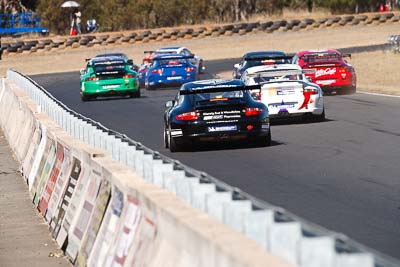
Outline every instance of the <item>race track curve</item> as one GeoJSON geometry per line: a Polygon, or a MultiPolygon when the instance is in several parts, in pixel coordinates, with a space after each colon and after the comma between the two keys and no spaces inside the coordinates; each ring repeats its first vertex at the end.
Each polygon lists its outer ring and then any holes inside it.
{"type": "MultiPolygon", "coordinates": [[[[371,248],[400,259],[400,98],[395,98],[362,94],[325,97],[327,120],[321,123],[295,123],[272,125],[272,147],[260,148],[234,145],[172,154],[163,147],[162,135],[164,103],[175,95],[177,89],[164,89],[147,92],[143,90],[141,99],[105,99],[83,103],[79,99],[79,72],[44,75],[37,75],[31,77],[51,92],[54,96],[74,110],[132,138],[151,148],[194,168],[204,171],[269,203],[283,207],[303,218],[335,231],[341,232],[371,248]]],[[[230,70],[236,60],[228,59],[207,62],[207,73],[200,78],[210,78],[212,73],[230,70]]]]}

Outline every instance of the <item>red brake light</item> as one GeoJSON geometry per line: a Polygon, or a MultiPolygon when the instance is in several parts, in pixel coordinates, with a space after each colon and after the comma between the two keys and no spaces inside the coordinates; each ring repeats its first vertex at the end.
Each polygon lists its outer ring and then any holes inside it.
{"type": "Polygon", "coordinates": [[[197,112],[193,111],[192,112],[188,112],[177,115],[176,118],[178,120],[189,121],[193,120],[197,120],[198,118],[199,117],[197,112]]]}
{"type": "Polygon", "coordinates": [[[127,74],[123,76],[124,79],[133,78],[134,78],[134,76],[130,74],[127,74]]]}
{"type": "Polygon", "coordinates": [[[192,67],[188,67],[184,70],[186,70],[186,72],[193,72],[196,70],[192,67]]]}
{"type": "Polygon", "coordinates": [[[251,93],[251,97],[255,100],[260,102],[262,99],[262,95],[261,91],[256,92],[254,91],[252,92],[251,93]]]}
{"type": "Polygon", "coordinates": [[[89,77],[84,80],[86,81],[96,81],[99,79],[96,77],[89,77]]]}
{"type": "Polygon", "coordinates": [[[318,89],[313,87],[305,87],[304,89],[304,93],[308,93],[312,95],[318,94],[318,89]]]}
{"type": "Polygon", "coordinates": [[[162,75],[162,69],[154,69],[156,70],[152,70],[152,74],[157,74],[162,75]]]}
{"type": "Polygon", "coordinates": [[[245,113],[246,116],[256,116],[261,114],[265,111],[261,108],[256,107],[254,108],[248,108],[250,107],[246,108],[245,113]]]}

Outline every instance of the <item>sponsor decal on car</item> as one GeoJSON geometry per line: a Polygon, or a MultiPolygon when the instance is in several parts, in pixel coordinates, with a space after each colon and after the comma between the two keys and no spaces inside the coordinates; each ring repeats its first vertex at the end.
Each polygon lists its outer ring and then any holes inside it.
{"type": "Polygon", "coordinates": [[[332,75],[336,73],[336,68],[327,68],[323,69],[320,69],[316,70],[315,75],[316,78],[322,76],[328,75],[332,75]]]}
{"type": "Polygon", "coordinates": [[[208,129],[209,132],[213,132],[228,131],[235,131],[237,130],[237,126],[235,125],[232,125],[228,126],[209,126],[208,129]]]}

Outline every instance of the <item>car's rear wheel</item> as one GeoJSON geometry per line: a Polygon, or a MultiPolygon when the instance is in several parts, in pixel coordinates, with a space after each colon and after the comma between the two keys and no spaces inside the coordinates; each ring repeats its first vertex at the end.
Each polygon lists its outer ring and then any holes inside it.
{"type": "Polygon", "coordinates": [[[140,98],[141,94],[139,87],[136,92],[135,90],[135,92],[130,94],[130,97],[133,98],[140,98]]]}
{"type": "Polygon", "coordinates": [[[271,132],[268,132],[270,133],[266,136],[262,136],[258,137],[256,141],[256,145],[262,147],[270,146],[271,144],[271,132]]]}
{"type": "Polygon", "coordinates": [[[181,146],[177,144],[175,140],[171,136],[170,134],[168,137],[168,141],[170,152],[179,152],[181,150],[181,146]]]}
{"type": "Polygon", "coordinates": [[[90,100],[90,97],[82,93],[81,94],[81,99],[84,103],[85,102],[90,100]]]}
{"type": "Polygon", "coordinates": [[[320,122],[326,121],[325,120],[325,108],[322,113],[320,115],[316,115],[315,117],[315,121],[320,122]]]}
{"type": "Polygon", "coordinates": [[[198,73],[200,74],[204,73],[203,66],[204,68],[203,63],[202,59],[199,63],[199,67],[197,68],[199,68],[198,73]]]}
{"type": "Polygon", "coordinates": [[[168,134],[167,129],[164,128],[163,141],[164,139],[164,146],[165,148],[169,148],[169,138],[168,134]]]}

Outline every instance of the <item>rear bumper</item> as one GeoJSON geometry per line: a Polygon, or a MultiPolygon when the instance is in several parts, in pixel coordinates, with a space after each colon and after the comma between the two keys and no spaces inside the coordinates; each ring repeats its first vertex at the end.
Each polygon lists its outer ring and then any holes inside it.
{"type": "Polygon", "coordinates": [[[270,127],[269,123],[258,127],[258,129],[246,130],[231,132],[217,132],[219,133],[214,132],[210,133],[211,132],[202,132],[188,133],[184,130],[179,128],[171,129],[171,136],[177,143],[198,142],[209,142],[232,141],[240,140],[242,141],[246,141],[261,137],[267,137],[270,133],[270,127]]]}
{"type": "Polygon", "coordinates": [[[167,87],[172,86],[178,86],[183,84],[189,82],[195,81],[195,76],[187,76],[180,79],[169,80],[165,79],[149,79],[147,82],[148,86],[163,87],[163,86],[167,87]]]}
{"type": "Polygon", "coordinates": [[[116,86],[112,88],[105,88],[106,84],[99,83],[93,82],[83,82],[81,85],[81,93],[88,96],[103,95],[109,95],[128,94],[136,92],[140,89],[138,80],[131,80],[133,81],[125,82],[116,82],[112,85],[116,86]]]}

